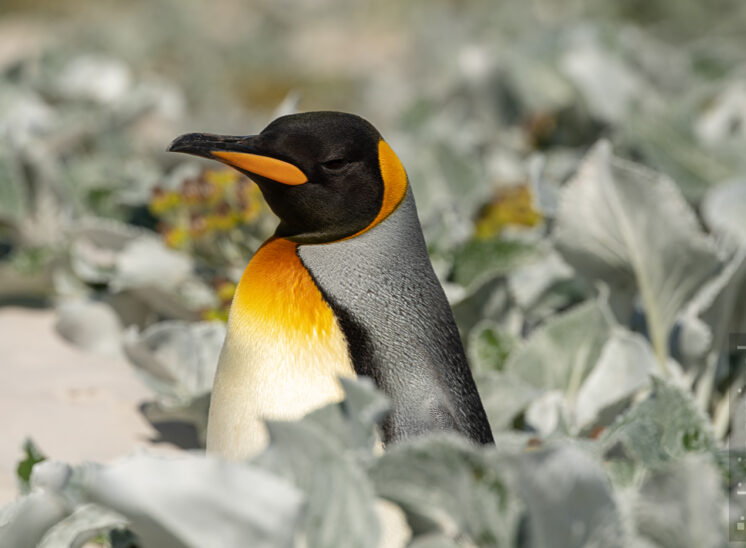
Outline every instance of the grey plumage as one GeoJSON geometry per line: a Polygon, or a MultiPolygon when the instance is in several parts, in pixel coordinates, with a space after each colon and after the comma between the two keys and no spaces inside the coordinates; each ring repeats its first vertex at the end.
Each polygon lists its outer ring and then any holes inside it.
{"type": "Polygon", "coordinates": [[[403,202],[388,218],[361,235],[339,242],[298,246],[299,256],[332,307],[348,340],[354,368],[358,374],[371,376],[379,387],[392,400],[392,410],[384,425],[384,441],[393,441],[431,430],[456,430],[481,443],[492,442],[491,431],[466,360],[456,325],[442,288],[432,268],[419,222],[412,190],[408,188],[403,202]]]}

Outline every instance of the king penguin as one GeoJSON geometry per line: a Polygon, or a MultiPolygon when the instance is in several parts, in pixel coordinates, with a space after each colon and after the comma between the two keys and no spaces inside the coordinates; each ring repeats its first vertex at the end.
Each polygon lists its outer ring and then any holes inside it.
{"type": "Polygon", "coordinates": [[[468,365],[452,312],[430,262],[411,189],[403,164],[373,126],[359,116],[337,112],[310,112],[283,116],[273,121],[258,135],[232,136],[192,133],[175,138],[168,150],[214,159],[241,171],[257,184],[270,208],[281,220],[275,232],[254,254],[239,281],[229,315],[226,338],[219,360],[210,405],[207,434],[207,451],[229,458],[243,458],[259,452],[268,442],[264,420],[291,420],[344,397],[339,377],[367,376],[390,398],[391,408],[380,429],[384,445],[430,431],[456,431],[480,444],[493,443],[490,426],[468,365]]]}

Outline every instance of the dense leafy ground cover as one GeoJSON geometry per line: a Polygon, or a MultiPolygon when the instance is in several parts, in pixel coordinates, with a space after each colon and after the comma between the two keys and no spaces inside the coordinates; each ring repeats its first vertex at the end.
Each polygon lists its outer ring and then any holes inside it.
{"type": "Polygon", "coordinates": [[[140,455],[109,465],[70,466],[40,459],[31,445],[19,472],[24,495],[0,513],[0,546],[77,546],[85,539],[116,546],[374,546],[383,538],[421,548],[457,546],[600,546],[700,547],[725,545],[745,510],[735,490],[742,478],[739,422],[746,363],[730,335],[746,332],[746,79],[743,3],[679,1],[604,3],[582,10],[575,2],[539,2],[494,7],[491,2],[382,4],[355,11],[335,3],[258,2],[251,8],[223,1],[219,11],[163,0],[83,16],[72,8],[59,21],[20,3],[1,23],[24,47],[0,59],[0,298],[41,300],[58,308],[60,334],[91,352],[125,356],[157,394],[144,410],[151,421],[182,420],[203,433],[210,386],[234,286],[250,254],[272,230],[274,221],[251,182],[229,172],[208,170],[161,152],[180,131],[255,132],[277,113],[318,108],[353,110],[371,118],[393,145],[408,168],[433,261],[451,300],[495,435],[496,447],[476,448],[454,436],[431,436],[376,452],[374,426],[386,411],[386,400],[366,382],[346,383],[347,399],[292,424],[270,424],[272,443],[266,452],[248,463],[227,463],[195,454],[168,461],[140,455]]]}

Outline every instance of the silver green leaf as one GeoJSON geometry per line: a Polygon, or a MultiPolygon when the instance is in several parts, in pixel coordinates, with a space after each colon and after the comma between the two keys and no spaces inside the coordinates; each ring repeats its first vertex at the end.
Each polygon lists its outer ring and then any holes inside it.
{"type": "Polygon", "coordinates": [[[510,355],[505,366],[504,378],[494,380],[502,385],[500,390],[490,387],[482,388],[491,402],[493,393],[500,394],[502,389],[510,391],[510,395],[503,396],[494,412],[509,413],[508,421],[519,411],[518,403],[522,401],[526,410],[526,421],[542,435],[547,435],[557,430],[576,434],[598,424],[605,424],[633,394],[648,384],[655,360],[646,340],[614,324],[606,304],[602,301],[590,301],[554,317],[533,333],[525,343],[510,355]],[[514,402],[514,407],[506,408],[506,403],[514,402]]]}
{"type": "Polygon", "coordinates": [[[165,398],[183,403],[210,391],[217,366],[219,356],[225,336],[225,326],[218,322],[206,322],[190,323],[178,321],[165,321],[153,325],[140,332],[133,328],[126,332],[124,338],[124,347],[127,356],[150,387],[165,398]]]}
{"type": "Polygon", "coordinates": [[[406,534],[406,529],[395,524],[404,518],[397,518],[398,509],[377,499],[370,481],[363,468],[372,458],[372,453],[379,442],[376,430],[389,407],[388,399],[377,390],[370,379],[364,377],[359,379],[340,379],[347,397],[341,402],[328,405],[309,414],[298,422],[267,422],[271,445],[253,460],[256,464],[288,480],[306,493],[308,500],[303,528],[303,538],[309,547],[342,546],[378,546],[378,538],[390,541],[398,537],[397,532],[406,534]],[[393,522],[391,531],[386,527],[393,522]]]}
{"type": "Polygon", "coordinates": [[[55,327],[58,333],[67,340],[79,347],[87,351],[109,356],[122,357],[121,338],[123,329],[120,319],[112,307],[103,302],[79,299],[62,302],[57,309],[57,320],[55,327]]]}
{"type": "Polygon", "coordinates": [[[620,416],[613,425],[606,430],[600,440],[601,446],[613,459],[624,460],[650,467],[675,458],[679,458],[690,452],[712,452],[716,446],[710,421],[698,407],[690,393],[664,381],[654,378],[653,388],[648,397],[620,416]]]}
{"type": "Polygon", "coordinates": [[[201,441],[205,440],[209,397],[220,353],[225,336],[225,326],[218,322],[196,322],[166,321],[151,325],[140,333],[133,327],[123,334],[123,346],[125,354],[141,378],[157,395],[156,400],[145,405],[143,410],[147,418],[153,422],[178,421],[193,424],[201,441]]]}
{"type": "Polygon", "coordinates": [[[381,528],[376,515],[375,496],[372,485],[352,452],[339,443],[339,439],[313,420],[306,419],[298,422],[267,422],[271,445],[263,453],[254,459],[254,464],[285,479],[305,493],[307,498],[304,521],[301,529],[305,544],[311,548],[320,548],[330,546],[358,546],[362,548],[377,546],[381,528]]]}
{"type": "Polygon", "coordinates": [[[608,410],[615,414],[614,405],[625,400],[649,383],[649,379],[655,368],[655,360],[650,347],[645,338],[616,326],[603,348],[597,364],[585,380],[578,393],[575,410],[575,427],[580,430],[592,425],[603,411],[608,410]]]}
{"type": "Polygon", "coordinates": [[[15,500],[0,511],[0,546],[19,548],[35,548],[49,529],[62,520],[70,513],[67,506],[60,498],[51,493],[41,490],[36,490],[15,500]]]}
{"type": "Polygon", "coordinates": [[[94,504],[84,504],[79,506],[68,516],[49,529],[42,539],[37,548],[82,548],[84,544],[100,534],[104,533],[113,528],[126,526],[127,522],[120,514],[94,504]]]}
{"type": "Polygon", "coordinates": [[[519,472],[518,489],[526,505],[528,514],[530,546],[538,548],[571,547],[608,548],[626,546],[620,514],[609,482],[602,466],[589,452],[572,445],[563,445],[526,453],[515,458],[519,472]]]}
{"type": "Polygon", "coordinates": [[[516,377],[494,371],[475,372],[474,377],[484,408],[493,431],[509,429],[514,419],[533,401],[541,395],[541,390],[516,377]]]}
{"type": "Polygon", "coordinates": [[[688,455],[681,459],[650,471],[634,499],[633,510],[637,536],[661,548],[697,548],[707,546],[725,546],[727,526],[724,511],[725,497],[721,489],[721,479],[711,457],[704,455],[688,455]]]}
{"type": "Polygon", "coordinates": [[[556,389],[561,390],[574,398],[580,388],[583,380],[598,361],[602,348],[611,331],[612,321],[605,305],[597,301],[589,301],[553,318],[543,326],[536,330],[523,345],[510,355],[505,365],[505,372],[537,388],[548,390],[556,389]]]}
{"type": "Polygon", "coordinates": [[[607,282],[612,292],[634,285],[639,292],[655,354],[661,369],[667,372],[668,338],[676,317],[701,285],[719,270],[721,263],[712,241],[700,230],[696,217],[672,181],[639,165],[613,158],[609,142],[599,142],[587,155],[574,178],[562,191],[556,233],[556,242],[565,259],[579,272],[592,279],[607,282]]]}
{"type": "Polygon", "coordinates": [[[159,240],[154,237],[142,236],[132,240],[126,244],[116,258],[115,263],[116,274],[111,282],[114,291],[143,287],[154,287],[166,289],[173,288],[187,279],[191,273],[194,261],[187,254],[169,249],[159,240]]]}
{"type": "Polygon", "coordinates": [[[437,532],[481,546],[511,546],[516,532],[521,505],[509,490],[507,471],[501,468],[497,455],[474,446],[461,438],[441,435],[417,438],[391,446],[370,470],[370,476],[379,495],[400,505],[404,510],[415,535],[437,532]]]}
{"type": "Polygon", "coordinates": [[[560,255],[552,249],[548,249],[540,259],[519,267],[508,276],[508,285],[513,296],[520,307],[524,309],[528,309],[537,302],[542,295],[554,284],[571,278],[573,274],[572,269],[565,263],[560,255]]]}
{"type": "Polygon", "coordinates": [[[474,327],[469,333],[467,344],[470,365],[473,372],[482,372],[501,371],[507,358],[517,345],[518,341],[496,322],[487,320],[483,320],[474,327]]]}
{"type": "Polygon", "coordinates": [[[429,534],[420,536],[407,546],[410,548],[460,548],[462,545],[442,534],[429,534]]]}
{"type": "Polygon", "coordinates": [[[292,546],[295,528],[302,515],[303,496],[295,487],[268,473],[245,464],[228,462],[209,457],[185,456],[169,460],[140,454],[105,466],[95,466],[78,472],[70,488],[80,492],[85,499],[115,511],[124,516],[145,546],[167,546],[177,548],[200,548],[206,546],[251,546],[271,548],[292,546]]]}

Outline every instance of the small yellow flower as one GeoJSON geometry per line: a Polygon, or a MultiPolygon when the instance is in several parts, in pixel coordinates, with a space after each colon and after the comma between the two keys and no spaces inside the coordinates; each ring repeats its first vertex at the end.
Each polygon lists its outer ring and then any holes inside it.
{"type": "Polygon", "coordinates": [[[150,212],[155,216],[160,216],[169,211],[179,206],[180,202],[180,197],[178,193],[170,191],[164,191],[157,188],[153,193],[149,205],[150,212]]]}
{"type": "Polygon", "coordinates": [[[183,227],[171,227],[164,232],[163,237],[165,242],[169,247],[176,248],[183,248],[189,241],[189,233],[187,229],[183,227]]]}
{"type": "Polygon", "coordinates": [[[218,170],[208,170],[204,172],[204,177],[205,181],[217,187],[224,188],[228,188],[236,184],[241,176],[239,173],[231,169],[222,169],[218,170]]]}
{"type": "Polygon", "coordinates": [[[531,227],[537,225],[542,219],[541,213],[534,208],[532,192],[529,186],[524,185],[499,190],[495,198],[482,209],[476,222],[476,236],[480,239],[488,239],[499,234],[507,226],[516,226],[531,227]]]}
{"type": "Polygon", "coordinates": [[[235,221],[231,214],[210,214],[205,217],[205,221],[208,231],[228,231],[235,227],[235,221]]]}
{"type": "Polygon", "coordinates": [[[241,222],[246,223],[250,223],[256,220],[259,216],[263,210],[261,202],[257,201],[251,201],[244,207],[240,213],[241,222]]]}

